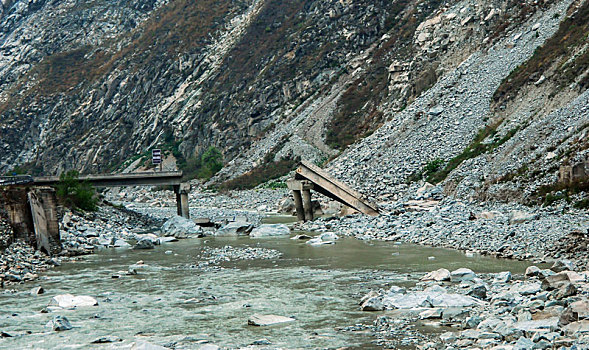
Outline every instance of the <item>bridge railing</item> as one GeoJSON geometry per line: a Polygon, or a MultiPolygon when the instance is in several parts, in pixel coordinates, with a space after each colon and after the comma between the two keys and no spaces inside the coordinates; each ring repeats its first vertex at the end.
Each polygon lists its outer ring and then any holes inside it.
{"type": "Polygon", "coordinates": [[[27,184],[32,184],[34,181],[33,177],[29,175],[18,175],[16,176],[0,176],[0,186],[20,185],[27,184]]]}

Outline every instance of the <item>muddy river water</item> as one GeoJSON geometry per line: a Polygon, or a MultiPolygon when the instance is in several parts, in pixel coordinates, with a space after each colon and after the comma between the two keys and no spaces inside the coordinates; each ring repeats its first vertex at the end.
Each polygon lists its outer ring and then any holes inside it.
{"type": "Polygon", "coordinates": [[[10,338],[0,338],[0,348],[12,349],[31,348],[130,348],[134,342],[142,341],[179,348],[198,348],[206,342],[229,348],[245,347],[256,342],[275,348],[378,348],[369,332],[346,332],[341,329],[361,323],[371,324],[381,312],[361,312],[357,302],[368,291],[393,285],[412,286],[423,273],[443,267],[451,270],[466,266],[478,273],[506,271],[522,274],[529,263],[480,257],[468,258],[458,251],[377,241],[361,241],[350,238],[339,239],[336,244],[315,247],[287,237],[258,239],[240,237],[189,239],[161,245],[151,250],[105,249],[80,261],[66,263],[46,273],[38,282],[47,292],[37,296],[30,295],[31,284],[17,287],[17,292],[0,294],[0,330],[17,336],[10,338]],[[281,258],[226,261],[204,267],[199,265],[212,248],[226,246],[237,248],[254,247],[272,249],[282,253],[281,258]],[[52,297],[64,293],[94,296],[98,301],[98,306],[41,313],[52,297]],[[295,322],[267,327],[248,326],[248,318],[255,313],[294,317],[295,322]],[[74,329],[57,333],[44,325],[55,315],[67,316],[74,329]],[[122,341],[109,344],[90,344],[94,340],[104,336],[118,336],[122,341]],[[137,275],[127,275],[123,272],[141,259],[147,267],[140,268],[137,275]]]}

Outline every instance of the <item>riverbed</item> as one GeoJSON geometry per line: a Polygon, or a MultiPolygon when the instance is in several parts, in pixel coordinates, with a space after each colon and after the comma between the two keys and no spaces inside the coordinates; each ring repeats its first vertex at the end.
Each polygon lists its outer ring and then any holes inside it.
{"type": "Polygon", "coordinates": [[[105,336],[119,336],[122,341],[101,346],[128,348],[137,340],[177,348],[197,348],[208,342],[228,349],[257,344],[261,347],[302,348],[335,348],[344,346],[362,348],[378,348],[370,331],[344,331],[348,327],[360,324],[370,325],[381,312],[361,312],[358,305],[359,299],[370,290],[397,285],[410,288],[425,273],[443,267],[451,270],[465,266],[479,273],[507,271],[522,274],[529,263],[478,256],[468,258],[459,251],[379,241],[362,241],[350,238],[339,239],[336,244],[315,247],[287,237],[258,239],[246,237],[188,239],[161,245],[152,250],[104,249],[79,261],[67,263],[46,273],[39,281],[46,293],[36,296],[29,294],[32,285],[19,285],[14,293],[4,292],[0,297],[0,329],[14,337],[0,339],[0,348],[61,348],[100,347],[90,342],[105,336]],[[94,296],[98,301],[98,306],[41,313],[53,296],[65,293],[94,296]],[[269,259],[242,260],[229,258],[212,261],[210,255],[213,248],[232,250],[251,248],[280,252],[282,256],[269,259]],[[295,322],[267,327],[248,326],[248,319],[254,314],[271,314],[296,318],[295,322]],[[56,333],[44,325],[56,315],[67,316],[74,329],[56,333]],[[137,269],[137,275],[127,275],[128,266],[144,261],[137,269]]]}

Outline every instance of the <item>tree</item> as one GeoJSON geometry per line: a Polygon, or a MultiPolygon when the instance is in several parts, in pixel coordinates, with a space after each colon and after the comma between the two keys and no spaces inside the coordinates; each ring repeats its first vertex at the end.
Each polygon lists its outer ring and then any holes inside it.
{"type": "Polygon", "coordinates": [[[60,180],[56,187],[56,194],[65,205],[71,208],[76,208],[87,211],[96,211],[98,207],[97,206],[98,200],[94,188],[87,181],[81,182],[79,180],[79,173],[75,170],[70,170],[60,175],[60,180]]]}

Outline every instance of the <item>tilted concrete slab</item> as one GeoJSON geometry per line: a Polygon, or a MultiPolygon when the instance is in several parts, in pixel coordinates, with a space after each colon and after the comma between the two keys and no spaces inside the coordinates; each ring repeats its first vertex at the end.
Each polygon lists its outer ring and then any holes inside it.
{"type": "Polygon", "coordinates": [[[377,206],[365,199],[362,195],[345,184],[337,180],[325,171],[317,166],[303,160],[300,165],[296,170],[295,175],[295,180],[307,180],[311,182],[314,190],[328,197],[368,215],[375,216],[379,215],[379,210],[377,206]]]}

